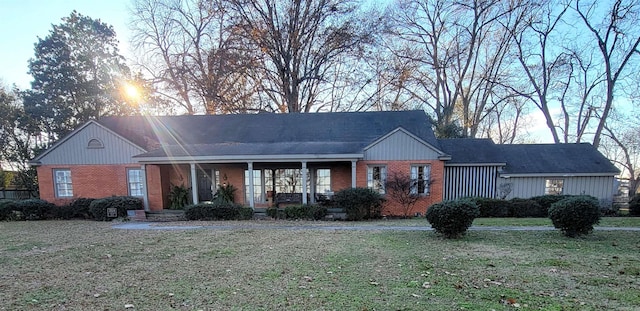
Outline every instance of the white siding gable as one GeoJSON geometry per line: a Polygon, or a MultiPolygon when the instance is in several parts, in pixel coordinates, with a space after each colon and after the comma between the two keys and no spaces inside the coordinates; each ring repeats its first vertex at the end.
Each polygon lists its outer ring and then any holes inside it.
{"type": "Polygon", "coordinates": [[[90,122],[72,133],[36,159],[42,165],[77,165],[124,164],[135,163],[136,161],[132,159],[133,156],[144,152],[144,150],[118,135],[95,122],[90,122]]]}
{"type": "Polygon", "coordinates": [[[417,137],[400,128],[398,128],[365,148],[364,160],[434,160],[443,154],[438,150],[423,141],[417,137]]]}

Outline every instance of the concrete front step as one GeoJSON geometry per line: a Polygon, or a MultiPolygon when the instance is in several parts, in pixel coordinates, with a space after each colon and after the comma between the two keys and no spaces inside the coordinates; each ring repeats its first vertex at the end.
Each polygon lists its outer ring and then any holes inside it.
{"type": "Polygon", "coordinates": [[[165,210],[158,212],[146,212],[146,221],[160,222],[181,221],[186,220],[185,216],[184,211],[180,210],[165,210]]]}

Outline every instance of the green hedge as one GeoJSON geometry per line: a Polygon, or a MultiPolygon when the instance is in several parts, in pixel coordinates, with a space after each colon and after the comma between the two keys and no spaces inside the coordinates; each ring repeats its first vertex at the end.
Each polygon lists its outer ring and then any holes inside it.
{"type": "Polygon", "coordinates": [[[600,218],[600,212],[599,203],[596,198],[589,196],[576,196],[567,198],[552,204],[549,210],[549,217],[552,221],[555,228],[560,229],[566,236],[573,237],[591,233],[594,225],[598,223],[600,218]]]}
{"type": "Polygon", "coordinates": [[[368,188],[349,188],[337,192],[333,197],[333,200],[336,207],[344,209],[348,220],[359,220],[378,219],[382,217],[382,205],[384,201],[384,197],[380,193],[368,188]]]}
{"type": "Polygon", "coordinates": [[[480,214],[479,217],[487,218],[490,217],[511,217],[512,213],[512,206],[511,202],[506,200],[489,198],[476,197],[471,199],[478,205],[480,214]]]}
{"type": "Polygon", "coordinates": [[[465,199],[458,199],[460,200],[449,201],[445,201],[433,205],[428,208],[426,214],[427,219],[435,231],[447,238],[457,238],[463,236],[471,225],[474,219],[480,215],[480,211],[479,208],[473,200],[465,199]]]}
{"type": "Polygon", "coordinates": [[[478,197],[468,198],[476,203],[480,209],[480,217],[515,217],[519,218],[532,217],[548,217],[548,210],[552,204],[567,198],[576,197],[572,195],[546,195],[529,198],[530,199],[515,198],[508,200],[478,197]]]}
{"type": "Polygon", "coordinates": [[[267,215],[273,218],[281,219],[300,220],[320,220],[324,218],[328,213],[328,209],[326,207],[318,205],[293,205],[287,206],[283,208],[279,208],[271,207],[266,210],[267,215]]]}
{"type": "Polygon", "coordinates": [[[14,200],[13,200],[4,199],[0,200],[0,221],[9,220],[19,220],[15,218],[21,217],[22,213],[14,200]]]}
{"type": "Polygon", "coordinates": [[[40,199],[26,199],[28,200],[17,201],[16,205],[23,216],[24,220],[43,220],[49,218],[51,218],[51,214],[56,207],[54,204],[40,199]]]}
{"type": "Polygon", "coordinates": [[[640,194],[636,194],[630,201],[628,206],[629,210],[629,215],[632,216],[640,216],[640,194]]]}
{"type": "Polygon", "coordinates": [[[127,210],[140,210],[144,209],[143,201],[139,197],[121,196],[114,196],[116,197],[111,197],[93,200],[90,204],[89,207],[90,212],[95,220],[100,221],[106,221],[111,219],[107,217],[107,208],[116,208],[118,218],[127,218],[127,210]]]}
{"type": "Polygon", "coordinates": [[[530,199],[525,199],[515,198],[510,200],[511,208],[511,217],[521,218],[532,217],[547,217],[547,210],[535,201],[530,199]]]}
{"type": "Polygon", "coordinates": [[[184,206],[185,216],[188,220],[247,220],[253,218],[253,209],[249,207],[245,207],[241,205],[228,202],[216,201],[210,203],[202,203],[184,206]]]}

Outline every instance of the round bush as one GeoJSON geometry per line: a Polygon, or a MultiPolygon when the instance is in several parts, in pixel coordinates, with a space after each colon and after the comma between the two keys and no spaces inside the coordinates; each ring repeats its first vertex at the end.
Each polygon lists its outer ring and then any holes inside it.
{"type": "Polygon", "coordinates": [[[640,216],[640,194],[636,194],[630,201],[628,206],[629,210],[629,215],[632,216],[640,216]]]}
{"type": "Polygon", "coordinates": [[[567,237],[575,237],[581,235],[588,234],[593,231],[593,226],[599,222],[600,214],[599,202],[596,198],[588,196],[576,196],[561,200],[551,205],[549,212],[549,217],[552,221],[555,228],[560,229],[567,237]]]}
{"type": "Polygon", "coordinates": [[[474,219],[480,215],[479,207],[472,200],[464,199],[451,201],[445,201],[433,205],[428,208],[426,213],[426,217],[428,221],[434,229],[437,232],[448,238],[457,238],[463,236],[471,225],[474,219]]]}
{"type": "Polygon", "coordinates": [[[336,207],[344,209],[348,220],[358,220],[377,219],[382,217],[382,206],[384,199],[380,193],[368,188],[349,188],[337,192],[333,197],[334,202],[336,207]]]}
{"type": "Polygon", "coordinates": [[[127,217],[127,210],[139,210],[144,209],[143,201],[140,198],[127,196],[117,196],[94,200],[89,204],[89,209],[95,220],[100,221],[106,221],[110,219],[107,216],[107,208],[116,208],[117,212],[117,217],[122,218],[127,217]]]}

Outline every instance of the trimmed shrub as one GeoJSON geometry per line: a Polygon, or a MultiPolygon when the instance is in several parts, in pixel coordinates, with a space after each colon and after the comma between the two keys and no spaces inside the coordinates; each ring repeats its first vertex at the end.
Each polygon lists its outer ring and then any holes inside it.
{"type": "Polygon", "coordinates": [[[266,215],[275,219],[285,219],[286,217],[286,215],[284,209],[279,208],[275,207],[270,207],[266,209],[266,215]]]}
{"type": "Polygon", "coordinates": [[[511,210],[510,215],[512,217],[522,218],[529,217],[547,217],[547,210],[543,208],[540,204],[533,200],[527,199],[513,198],[515,199],[510,200],[510,206],[511,210]]]}
{"type": "Polygon", "coordinates": [[[339,191],[332,197],[336,207],[344,209],[348,220],[359,220],[376,219],[381,218],[382,206],[384,199],[380,193],[368,188],[350,188],[339,191]]]}
{"type": "Polygon", "coordinates": [[[117,212],[117,217],[121,218],[127,217],[127,210],[139,210],[144,209],[143,201],[140,198],[127,196],[114,196],[116,197],[111,197],[94,200],[89,204],[89,209],[95,220],[100,221],[106,221],[110,219],[107,216],[107,208],[116,208],[117,212]]]}
{"type": "Polygon", "coordinates": [[[68,220],[71,219],[91,219],[92,217],[89,207],[91,203],[94,199],[82,198],[77,198],[66,205],[56,206],[51,210],[47,216],[47,218],[68,220]]]}
{"type": "Polygon", "coordinates": [[[284,208],[284,215],[286,219],[307,220],[319,220],[325,217],[329,213],[326,207],[315,205],[291,205],[284,208]]]}
{"type": "Polygon", "coordinates": [[[251,219],[253,216],[253,209],[229,202],[215,201],[211,203],[202,203],[190,205],[184,207],[185,217],[189,220],[238,220],[251,219]]]}
{"type": "Polygon", "coordinates": [[[55,208],[55,204],[39,199],[28,199],[26,200],[18,201],[16,204],[18,208],[22,213],[25,220],[42,220],[47,218],[47,215],[51,213],[55,208]]]}
{"type": "Polygon", "coordinates": [[[581,235],[592,233],[593,226],[599,222],[600,216],[599,202],[596,198],[589,196],[576,196],[562,200],[551,205],[549,212],[549,217],[552,221],[555,228],[560,229],[567,237],[575,237],[581,235]]]}
{"type": "Polygon", "coordinates": [[[6,199],[2,199],[1,201],[0,199],[0,221],[9,220],[17,220],[17,216],[21,214],[20,210],[15,201],[6,199]]]}
{"type": "MultiPolygon", "coordinates": [[[[73,218],[91,219],[92,215],[90,211],[90,204],[96,199],[92,198],[77,198],[70,203],[69,206],[73,212],[73,218]]],[[[141,208],[144,209],[144,207],[141,208]]]]}
{"type": "Polygon", "coordinates": [[[632,216],[640,216],[640,194],[636,194],[629,202],[628,209],[629,207],[629,215],[632,216]]]}
{"type": "Polygon", "coordinates": [[[254,213],[254,209],[250,207],[242,206],[241,206],[239,210],[239,220],[249,220],[253,219],[254,213]]]}
{"type": "Polygon", "coordinates": [[[478,197],[471,198],[476,204],[479,208],[480,214],[478,217],[511,217],[511,202],[506,200],[490,198],[478,197]]]}
{"type": "Polygon", "coordinates": [[[459,199],[461,200],[448,201],[444,201],[433,205],[428,208],[426,214],[427,219],[435,231],[447,238],[457,238],[463,236],[471,225],[474,219],[480,215],[479,208],[473,200],[465,199],[459,199]]]}

